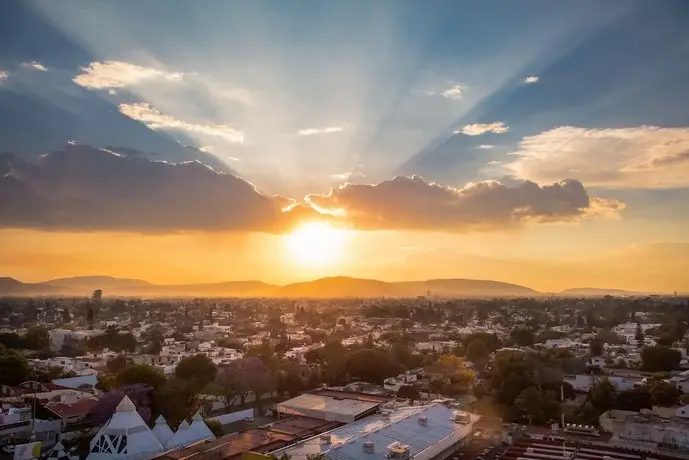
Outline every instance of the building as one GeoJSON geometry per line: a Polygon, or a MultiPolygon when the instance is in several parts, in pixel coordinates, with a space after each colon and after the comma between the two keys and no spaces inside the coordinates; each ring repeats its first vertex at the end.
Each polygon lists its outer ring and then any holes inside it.
{"type": "Polygon", "coordinates": [[[125,396],[118,405],[114,414],[90,442],[90,452],[86,460],[149,460],[160,453],[165,449],[138,413],[130,398],[125,396]]]}
{"type": "Polygon", "coordinates": [[[170,450],[160,455],[157,460],[182,460],[186,459],[201,460],[230,460],[241,459],[246,452],[267,453],[286,446],[291,445],[298,441],[312,437],[342,425],[336,422],[326,422],[321,420],[304,417],[290,417],[261,427],[254,428],[219,438],[215,441],[197,443],[183,449],[170,450]]]}
{"type": "Polygon", "coordinates": [[[352,392],[323,390],[319,392],[306,393],[275,405],[279,417],[288,416],[299,416],[343,423],[349,423],[375,413],[382,404],[387,402],[388,398],[377,395],[370,395],[352,392]]]}
{"type": "Polygon", "coordinates": [[[649,411],[635,412],[611,410],[601,415],[600,420],[601,427],[613,435],[609,443],[624,446],[632,446],[639,449],[654,451],[658,450],[689,451],[689,419],[682,417],[661,417],[649,411]]]}
{"type": "Polygon", "coordinates": [[[480,417],[474,414],[458,411],[451,407],[440,403],[421,406],[407,406],[373,415],[305,440],[294,445],[271,452],[274,457],[279,458],[285,453],[293,460],[305,460],[313,455],[322,454],[329,460],[350,460],[365,459],[376,460],[392,459],[439,460],[447,458],[468,443],[473,431],[473,427],[480,417]]]}
{"type": "Polygon", "coordinates": [[[164,445],[166,449],[172,449],[184,447],[203,441],[214,441],[216,438],[203,420],[200,414],[197,413],[192,419],[191,425],[187,420],[183,420],[176,431],[164,445]]]}

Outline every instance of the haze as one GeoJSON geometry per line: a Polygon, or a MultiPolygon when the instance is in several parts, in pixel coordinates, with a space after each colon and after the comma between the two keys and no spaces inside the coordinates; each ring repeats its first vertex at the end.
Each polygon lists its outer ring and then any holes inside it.
{"type": "Polygon", "coordinates": [[[0,153],[0,204],[0,274],[27,282],[92,275],[138,278],[160,284],[183,284],[255,279],[279,285],[337,275],[390,281],[462,278],[504,281],[549,293],[579,286],[660,292],[689,291],[689,7],[684,1],[460,2],[364,1],[320,2],[183,2],[173,8],[163,1],[63,1],[35,0],[0,4],[0,153]]]}

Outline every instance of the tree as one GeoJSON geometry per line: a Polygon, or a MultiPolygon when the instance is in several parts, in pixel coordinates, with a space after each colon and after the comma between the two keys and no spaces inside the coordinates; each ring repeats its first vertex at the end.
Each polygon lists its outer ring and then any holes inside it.
{"type": "Polygon", "coordinates": [[[116,387],[122,387],[123,385],[144,384],[152,388],[154,391],[162,387],[166,380],[164,374],[159,370],[151,366],[144,364],[134,364],[120,371],[115,378],[116,387]]]}
{"type": "Polygon", "coordinates": [[[604,352],[604,343],[603,338],[597,335],[591,341],[589,345],[590,355],[593,357],[598,356],[602,356],[604,352]]]}
{"type": "Polygon", "coordinates": [[[546,415],[544,409],[544,393],[535,386],[524,389],[517,397],[514,402],[514,408],[521,416],[528,418],[530,426],[534,423],[545,423],[546,415]]]}
{"type": "Polygon", "coordinates": [[[254,357],[235,360],[226,365],[220,367],[216,380],[211,387],[211,392],[222,397],[224,402],[227,407],[231,407],[235,400],[239,399],[240,404],[244,405],[247,397],[250,392],[260,392],[254,396],[258,399],[265,392],[273,389],[275,383],[273,377],[263,362],[259,359],[254,357]]]}
{"type": "Polygon", "coordinates": [[[353,352],[347,356],[346,365],[347,372],[352,376],[357,377],[365,381],[378,384],[382,383],[385,378],[390,377],[389,367],[389,363],[385,354],[378,350],[368,348],[364,348],[353,352]]]}
{"type": "Polygon", "coordinates": [[[15,350],[7,349],[0,347],[0,384],[5,385],[17,385],[29,379],[31,375],[31,370],[25,357],[23,356],[15,350]]]}
{"type": "Polygon", "coordinates": [[[154,392],[154,404],[155,412],[163,415],[171,426],[177,425],[183,420],[194,414],[198,409],[201,403],[196,394],[192,393],[187,382],[173,378],[166,381],[165,384],[154,392]]]}
{"type": "Polygon", "coordinates": [[[588,399],[595,409],[601,413],[609,410],[613,408],[617,397],[617,391],[615,386],[606,378],[604,378],[596,382],[590,389],[588,399]]]}
{"type": "Polygon", "coordinates": [[[183,358],[178,364],[175,369],[175,377],[180,380],[186,381],[190,385],[190,389],[193,393],[198,394],[208,385],[214,380],[217,374],[217,368],[210,358],[203,354],[198,354],[193,356],[183,358]]]}
{"type": "Polygon", "coordinates": [[[478,338],[473,340],[468,344],[466,354],[466,358],[470,361],[478,365],[484,365],[488,358],[490,353],[484,341],[478,338]]]}
{"type": "Polygon", "coordinates": [[[649,391],[653,404],[658,406],[669,407],[676,405],[679,400],[680,393],[675,384],[662,381],[656,381],[650,386],[649,391]]]}
{"type": "Polygon", "coordinates": [[[481,340],[490,352],[494,352],[502,346],[502,344],[496,335],[484,332],[475,332],[464,337],[463,342],[465,349],[467,348],[469,344],[475,340],[481,340]]]}
{"type": "Polygon", "coordinates": [[[106,366],[109,372],[116,374],[118,373],[133,363],[133,359],[129,358],[124,355],[119,355],[114,358],[106,362],[106,366]]]}
{"type": "Polygon", "coordinates": [[[508,351],[504,351],[496,354],[493,364],[489,380],[489,386],[493,393],[498,404],[510,407],[514,404],[514,401],[523,390],[531,386],[537,386],[534,372],[537,366],[532,357],[524,353],[508,351]]]}
{"type": "Polygon", "coordinates": [[[2,345],[9,349],[20,349],[24,348],[24,339],[16,333],[10,332],[12,333],[0,333],[0,345],[2,345]]]}
{"type": "Polygon", "coordinates": [[[219,438],[223,436],[224,436],[224,430],[222,425],[218,420],[214,419],[209,419],[211,420],[205,420],[205,422],[208,427],[215,436],[219,438]]]}
{"type": "Polygon", "coordinates": [[[643,349],[641,354],[642,362],[642,369],[649,372],[668,371],[678,369],[681,358],[681,352],[666,346],[658,345],[657,346],[647,347],[643,349]]]}
{"type": "Polygon", "coordinates": [[[417,388],[411,385],[402,385],[397,392],[397,397],[403,399],[409,399],[413,406],[414,401],[418,400],[420,398],[420,394],[417,388]]]}
{"type": "Polygon", "coordinates": [[[615,403],[615,408],[622,410],[632,411],[637,412],[643,409],[651,409],[653,405],[652,398],[648,387],[644,386],[640,386],[632,389],[623,391],[618,394],[615,403]]]}
{"type": "Polygon", "coordinates": [[[90,420],[98,424],[104,424],[113,414],[125,395],[129,397],[134,404],[139,414],[147,423],[151,418],[151,398],[152,388],[143,384],[136,384],[134,385],[126,385],[118,389],[109,391],[100,397],[98,401],[91,410],[88,416],[90,420]]]}
{"type": "Polygon", "coordinates": [[[455,395],[467,393],[472,389],[477,377],[474,372],[466,367],[464,360],[453,355],[447,354],[442,356],[434,363],[426,368],[425,373],[430,377],[431,381],[435,380],[440,381],[443,391],[450,395],[455,395]]]}
{"type": "Polygon", "coordinates": [[[532,330],[528,328],[518,328],[520,329],[515,329],[511,331],[510,336],[519,346],[532,346],[534,343],[534,334],[532,330]]]}
{"type": "Polygon", "coordinates": [[[639,322],[637,322],[636,329],[635,338],[639,344],[644,342],[644,335],[643,330],[639,322]]]}
{"type": "Polygon", "coordinates": [[[290,367],[290,368],[279,372],[277,380],[277,390],[280,395],[286,393],[293,397],[298,396],[304,388],[303,382],[296,369],[290,367]]]}
{"type": "Polygon", "coordinates": [[[24,335],[24,346],[29,349],[34,350],[45,350],[49,349],[50,343],[50,338],[47,329],[40,327],[29,327],[24,335]]]}

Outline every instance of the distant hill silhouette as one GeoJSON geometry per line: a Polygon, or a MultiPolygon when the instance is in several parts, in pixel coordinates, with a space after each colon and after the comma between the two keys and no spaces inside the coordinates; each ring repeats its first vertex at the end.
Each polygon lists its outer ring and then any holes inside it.
{"type": "Polygon", "coordinates": [[[103,289],[105,295],[179,297],[201,296],[210,297],[231,296],[244,297],[412,297],[429,295],[441,297],[500,297],[558,295],[584,296],[623,295],[649,295],[650,293],[634,292],[616,289],[586,288],[576,288],[565,290],[558,294],[546,294],[521,285],[489,280],[455,279],[435,279],[420,281],[386,282],[378,280],[347,277],[331,277],[289,284],[284,286],[271,285],[260,281],[238,281],[177,285],[152,284],[144,280],[136,279],[117,278],[108,276],[79,276],[81,277],[62,278],[39,283],[24,283],[13,278],[0,278],[0,295],[55,295],[88,296],[94,289],[103,289]]]}
{"type": "Polygon", "coordinates": [[[631,291],[619,289],[597,288],[571,288],[560,292],[562,295],[579,296],[604,296],[608,295],[613,296],[639,296],[656,294],[651,292],[631,291]]]}
{"type": "Polygon", "coordinates": [[[51,280],[41,283],[23,283],[12,278],[0,278],[0,295],[27,295],[44,294],[67,295],[89,295],[94,289],[103,289],[106,295],[157,296],[231,296],[254,297],[402,297],[426,295],[429,291],[433,295],[448,297],[473,296],[518,296],[539,295],[537,291],[523,286],[487,280],[449,279],[403,282],[386,282],[378,280],[343,277],[331,277],[279,286],[269,284],[259,281],[240,281],[179,285],[157,285],[138,279],[130,279],[105,276],[83,276],[51,280]]]}

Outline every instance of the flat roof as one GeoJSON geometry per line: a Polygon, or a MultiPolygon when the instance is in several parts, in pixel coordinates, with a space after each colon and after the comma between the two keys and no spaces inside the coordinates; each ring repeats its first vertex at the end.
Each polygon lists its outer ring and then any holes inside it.
{"type": "Polygon", "coordinates": [[[291,456],[292,460],[306,460],[307,456],[322,453],[330,460],[352,460],[364,458],[368,460],[386,460],[387,446],[395,441],[408,446],[413,457],[433,447],[446,448],[440,441],[447,440],[451,441],[449,445],[471,434],[472,426],[481,417],[469,413],[472,424],[460,424],[453,422],[454,409],[437,403],[422,406],[405,406],[392,411],[389,415],[379,414],[370,416],[327,432],[330,437],[329,444],[317,436],[271,453],[278,458],[284,453],[291,456]],[[374,443],[374,453],[364,453],[363,444],[369,441],[374,443]],[[422,424],[420,419],[426,417],[426,423],[422,424]]]}
{"type": "Polygon", "coordinates": [[[306,393],[276,405],[278,412],[293,415],[297,415],[331,421],[335,421],[345,423],[351,422],[368,411],[375,410],[381,403],[377,402],[363,401],[355,399],[340,398],[306,393]]]}

